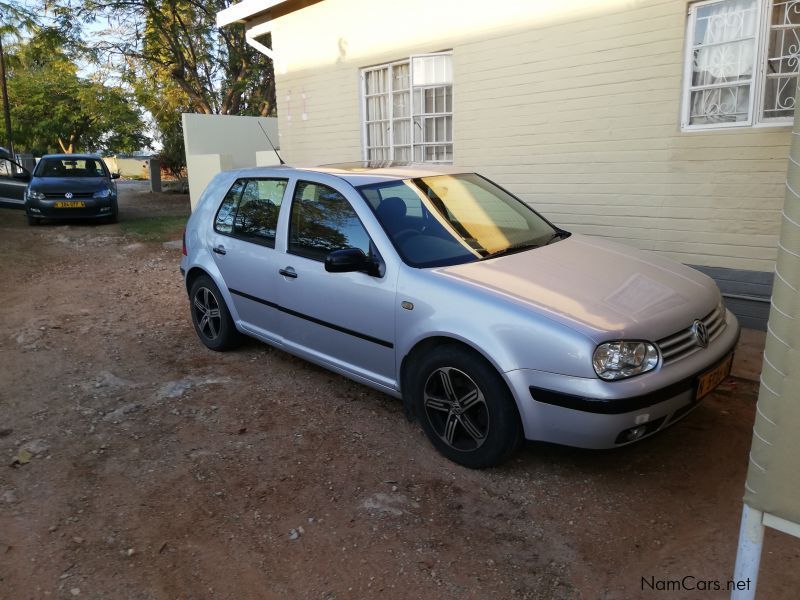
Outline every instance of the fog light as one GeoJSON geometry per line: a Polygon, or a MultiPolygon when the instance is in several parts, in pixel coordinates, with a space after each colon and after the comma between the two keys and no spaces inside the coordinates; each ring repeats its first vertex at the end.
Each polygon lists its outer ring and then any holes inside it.
{"type": "Polygon", "coordinates": [[[619,433],[615,441],[615,444],[623,444],[633,442],[658,430],[664,422],[665,417],[660,417],[655,420],[640,424],[632,428],[626,429],[619,433]]]}
{"type": "Polygon", "coordinates": [[[630,429],[625,433],[624,440],[627,441],[632,441],[636,440],[640,438],[645,434],[647,429],[643,424],[642,426],[635,427],[630,429]]]}
{"type": "Polygon", "coordinates": [[[100,210],[100,212],[107,212],[111,211],[111,207],[101,207],[100,210]]]}
{"type": "Polygon", "coordinates": [[[41,213],[40,209],[33,207],[29,207],[30,212],[35,213],[41,213]]]}

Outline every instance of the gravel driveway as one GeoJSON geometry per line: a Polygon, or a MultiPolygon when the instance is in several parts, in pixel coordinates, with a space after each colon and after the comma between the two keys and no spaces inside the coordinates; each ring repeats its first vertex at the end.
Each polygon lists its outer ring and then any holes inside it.
{"type": "MultiPolygon", "coordinates": [[[[727,593],[651,591],[652,583],[686,577],[725,582],[731,577],[757,387],[753,382],[732,378],[680,424],[638,445],[601,453],[531,443],[505,467],[476,473],[443,460],[431,447],[416,424],[408,424],[397,401],[254,341],[222,356],[205,349],[194,336],[178,268],[182,217],[189,213],[187,196],[148,193],[142,184],[123,183],[119,225],[79,223],[27,227],[22,211],[0,209],[1,288],[0,357],[0,598],[195,599],[304,598],[727,598],[727,593]]],[[[769,530],[758,589],[762,598],[796,598],[800,587],[800,542],[769,530]]]]}

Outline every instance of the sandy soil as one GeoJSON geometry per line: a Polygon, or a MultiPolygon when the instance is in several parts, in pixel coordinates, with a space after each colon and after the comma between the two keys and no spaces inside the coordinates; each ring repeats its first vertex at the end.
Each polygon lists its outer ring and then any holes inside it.
{"type": "MultiPolygon", "coordinates": [[[[751,381],[732,378],[680,424],[640,444],[609,452],[592,452],[531,443],[504,467],[475,473],[438,457],[416,424],[408,424],[397,401],[256,342],[222,356],[206,350],[194,336],[178,268],[179,250],[177,229],[154,239],[135,234],[125,225],[149,215],[187,215],[187,196],[147,194],[142,184],[122,184],[121,224],[51,224],[29,229],[20,211],[0,209],[1,288],[0,357],[0,599],[91,598],[103,599],[248,598],[726,598],[726,592],[652,591],[646,583],[690,577],[724,583],[731,577],[757,388],[751,381]]],[[[769,531],[758,589],[762,598],[796,598],[800,589],[800,541],[769,531]]]]}

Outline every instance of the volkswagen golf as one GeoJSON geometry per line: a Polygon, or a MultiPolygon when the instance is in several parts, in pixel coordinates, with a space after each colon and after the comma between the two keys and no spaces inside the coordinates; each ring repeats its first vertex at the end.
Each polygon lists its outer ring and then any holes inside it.
{"type": "Polygon", "coordinates": [[[321,168],[259,168],[220,173],[211,181],[186,225],[182,266],[194,328],[203,344],[214,351],[233,349],[245,334],[403,400],[407,415],[418,420],[433,445],[447,458],[477,469],[502,463],[526,438],[588,448],[610,448],[638,441],[676,423],[728,376],[739,331],[737,320],[726,308],[716,284],[702,273],[659,256],[559,228],[498,185],[477,173],[412,166],[345,165],[321,168]]]}

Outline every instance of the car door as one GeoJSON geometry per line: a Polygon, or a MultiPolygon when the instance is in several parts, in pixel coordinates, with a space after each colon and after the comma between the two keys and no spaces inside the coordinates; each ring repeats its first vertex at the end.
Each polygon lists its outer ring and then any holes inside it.
{"type": "MultiPolygon", "coordinates": [[[[377,249],[353,206],[341,190],[311,179],[295,181],[288,219],[285,254],[280,254],[278,296],[282,310],[280,332],[287,347],[311,359],[388,387],[395,387],[395,317],[396,269],[383,270],[380,276],[362,272],[332,273],[325,270],[324,262],[327,255],[336,249],[357,248],[381,261],[377,249]]],[[[352,189],[353,200],[360,200],[352,189]]]]}
{"type": "Polygon", "coordinates": [[[0,204],[12,207],[20,207],[24,206],[24,198],[28,183],[28,179],[24,176],[28,173],[23,168],[6,157],[0,156],[0,204]]]}
{"type": "Polygon", "coordinates": [[[278,219],[288,180],[287,178],[244,178],[236,180],[226,195],[216,214],[213,231],[208,238],[212,255],[233,300],[234,308],[243,327],[253,334],[276,343],[281,342],[276,333],[278,314],[276,285],[278,281],[275,245],[278,219]]]}

